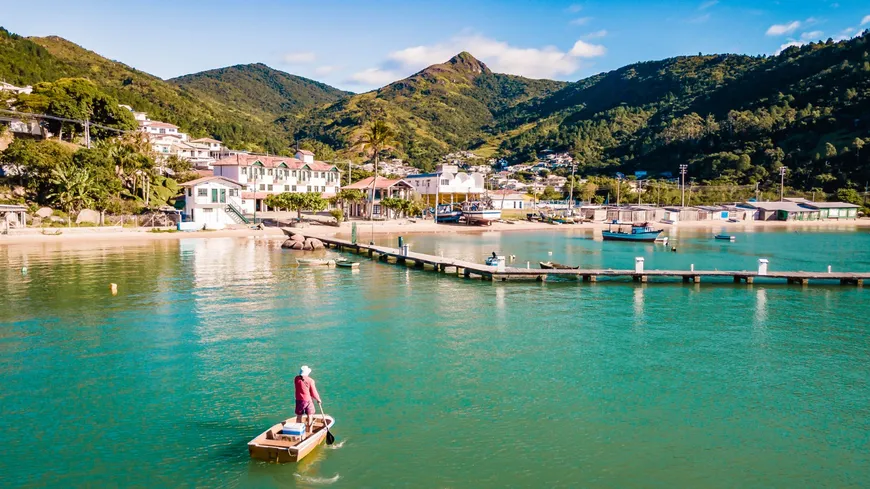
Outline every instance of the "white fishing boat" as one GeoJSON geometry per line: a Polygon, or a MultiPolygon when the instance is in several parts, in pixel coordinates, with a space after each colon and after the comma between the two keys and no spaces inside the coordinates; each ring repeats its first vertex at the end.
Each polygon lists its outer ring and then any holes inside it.
{"type": "Polygon", "coordinates": [[[465,218],[466,224],[477,224],[490,225],[495,221],[500,220],[502,215],[501,210],[492,208],[482,202],[476,201],[472,201],[470,202],[466,202],[462,207],[462,216],[465,218]]]}

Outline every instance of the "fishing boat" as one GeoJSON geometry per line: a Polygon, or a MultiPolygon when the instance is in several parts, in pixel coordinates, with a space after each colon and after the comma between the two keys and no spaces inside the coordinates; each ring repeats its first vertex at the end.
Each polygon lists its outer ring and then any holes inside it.
{"type": "Polygon", "coordinates": [[[297,462],[301,460],[325,440],[328,430],[334,425],[335,421],[333,417],[328,415],[314,415],[313,432],[305,435],[303,427],[300,433],[298,424],[295,417],[287,419],[271,427],[250,441],[248,445],[250,457],[259,460],[282,463],[291,462],[297,462]]]}
{"type": "Polygon", "coordinates": [[[498,255],[488,256],[484,263],[489,266],[493,266],[497,267],[502,266],[507,262],[505,256],[498,255]]]}
{"type": "Polygon", "coordinates": [[[303,266],[336,266],[336,261],[328,259],[306,258],[297,258],[296,260],[298,265],[303,266]]]}
{"type": "Polygon", "coordinates": [[[437,218],[436,222],[441,223],[457,223],[462,215],[461,210],[457,209],[452,206],[448,205],[442,205],[438,206],[437,213],[437,218]]]}
{"type": "Polygon", "coordinates": [[[608,230],[601,232],[604,240],[632,241],[643,242],[654,242],[662,232],[664,230],[651,228],[648,223],[636,224],[627,224],[614,221],[609,226],[608,230]]]}
{"type": "Polygon", "coordinates": [[[501,210],[492,208],[482,202],[474,201],[466,202],[462,207],[462,216],[465,218],[466,224],[477,224],[490,225],[495,221],[501,219],[501,210]]]}
{"type": "Polygon", "coordinates": [[[720,234],[714,236],[714,239],[719,240],[735,241],[737,236],[720,234]]]}
{"type": "Polygon", "coordinates": [[[360,262],[356,262],[345,259],[340,259],[342,260],[337,260],[335,263],[336,266],[344,268],[359,268],[360,262]]]}
{"type": "Polygon", "coordinates": [[[576,267],[557,263],[555,262],[549,261],[547,262],[539,262],[541,269],[578,269],[581,267],[577,266],[576,267]]]}

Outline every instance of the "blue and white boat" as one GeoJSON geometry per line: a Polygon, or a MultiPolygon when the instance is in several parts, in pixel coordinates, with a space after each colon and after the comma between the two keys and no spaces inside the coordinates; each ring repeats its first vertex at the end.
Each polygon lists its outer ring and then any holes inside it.
{"type": "Polygon", "coordinates": [[[476,202],[465,202],[462,208],[462,214],[465,218],[466,224],[476,224],[491,225],[492,222],[501,219],[501,210],[491,208],[484,203],[475,201],[476,202]]]}
{"type": "Polygon", "coordinates": [[[463,213],[460,210],[456,209],[449,205],[440,205],[437,209],[437,223],[454,223],[458,222],[463,213]]]}
{"type": "Polygon", "coordinates": [[[626,224],[615,221],[609,224],[608,230],[601,231],[604,240],[630,241],[643,242],[654,242],[663,231],[660,229],[653,229],[648,223],[638,224],[626,224]]]}

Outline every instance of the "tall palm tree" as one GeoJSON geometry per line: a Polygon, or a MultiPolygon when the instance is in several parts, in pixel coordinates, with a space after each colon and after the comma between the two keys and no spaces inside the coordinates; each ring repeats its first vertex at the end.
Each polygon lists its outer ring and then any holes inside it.
{"type": "Polygon", "coordinates": [[[369,220],[373,219],[374,200],[378,175],[379,155],[382,150],[389,148],[397,143],[395,141],[396,133],[382,120],[374,120],[366,129],[358,141],[361,150],[370,152],[374,160],[374,176],[372,183],[370,197],[369,220]]]}

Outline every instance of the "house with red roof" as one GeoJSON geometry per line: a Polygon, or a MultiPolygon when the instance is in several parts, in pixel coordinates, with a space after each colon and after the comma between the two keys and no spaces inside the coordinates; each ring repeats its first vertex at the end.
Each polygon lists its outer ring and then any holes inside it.
{"type": "Polygon", "coordinates": [[[294,157],[257,155],[253,154],[235,154],[221,159],[213,163],[214,175],[229,178],[242,184],[242,196],[241,206],[244,212],[250,214],[267,210],[264,201],[269,195],[280,194],[286,192],[317,192],[328,198],[337,194],[341,187],[341,173],[336,165],[315,160],[312,152],[303,150],[296,153],[294,157]]]}
{"type": "Polygon", "coordinates": [[[242,224],[246,222],[241,209],[241,184],[231,179],[218,176],[206,176],[181,184],[185,198],[184,221],[196,224],[191,228],[200,229],[204,228],[213,229],[221,229],[229,225],[242,224]]]}
{"type": "Polygon", "coordinates": [[[411,199],[415,192],[414,187],[409,183],[403,179],[390,179],[379,176],[377,178],[373,177],[369,177],[345,186],[344,189],[353,189],[363,191],[367,197],[367,202],[350,204],[349,217],[368,217],[369,204],[373,205],[373,210],[372,214],[374,218],[381,219],[390,218],[389,211],[380,204],[383,199],[388,198],[394,198],[411,199]]]}

